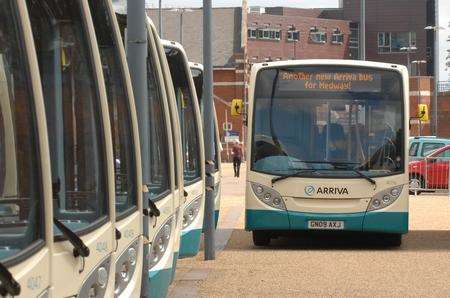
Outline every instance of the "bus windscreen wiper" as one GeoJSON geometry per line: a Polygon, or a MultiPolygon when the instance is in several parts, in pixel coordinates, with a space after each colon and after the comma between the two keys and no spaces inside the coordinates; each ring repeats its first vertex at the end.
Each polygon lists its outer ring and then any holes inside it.
{"type": "Polygon", "coordinates": [[[347,169],[350,170],[354,172],[360,176],[360,177],[365,179],[370,182],[370,183],[376,187],[376,185],[377,185],[375,180],[370,177],[366,175],[360,171],[356,169],[347,169]]]}
{"type": "Polygon", "coordinates": [[[89,249],[84,243],[80,237],[66,226],[61,221],[54,217],[53,219],[54,223],[59,230],[67,237],[70,243],[74,246],[73,253],[74,257],[78,257],[79,256],[84,257],[88,257],[90,253],[89,249]]]}
{"type": "Polygon", "coordinates": [[[376,181],[370,177],[366,175],[360,171],[356,169],[348,167],[351,165],[358,165],[361,163],[352,162],[322,161],[308,161],[301,160],[296,162],[301,162],[313,164],[328,164],[332,165],[335,169],[341,169],[353,171],[355,173],[360,177],[363,178],[369,182],[373,185],[376,186],[376,181]]]}
{"type": "MultiPolygon", "coordinates": [[[[344,163],[335,164],[332,162],[330,162],[330,164],[334,164],[335,168],[339,169],[340,168],[344,165],[343,169],[351,171],[355,173],[360,177],[366,180],[376,187],[377,185],[375,180],[356,169],[355,168],[345,167],[346,164],[344,163]]],[[[354,164],[355,163],[350,163],[346,165],[354,164]]]]}
{"type": "Polygon", "coordinates": [[[291,174],[288,174],[281,176],[273,178],[272,178],[271,182],[273,187],[273,184],[279,181],[287,179],[293,177],[299,177],[301,174],[308,173],[316,172],[318,170],[316,169],[300,169],[295,172],[291,174]]]}
{"type": "Polygon", "coordinates": [[[4,266],[0,261],[0,295],[3,297],[8,295],[8,294],[12,296],[16,296],[20,295],[21,290],[21,286],[20,285],[14,278],[12,274],[8,269],[6,266],[4,266]]]}

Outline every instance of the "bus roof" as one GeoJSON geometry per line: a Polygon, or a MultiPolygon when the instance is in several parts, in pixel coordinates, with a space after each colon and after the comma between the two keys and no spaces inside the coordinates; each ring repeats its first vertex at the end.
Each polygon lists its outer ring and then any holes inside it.
{"type": "Polygon", "coordinates": [[[303,60],[290,60],[269,62],[257,63],[252,65],[252,71],[256,71],[264,68],[279,67],[295,66],[312,65],[328,65],[349,66],[370,67],[374,68],[387,69],[396,69],[406,74],[408,69],[405,66],[397,64],[386,63],[367,61],[356,60],[334,59],[305,59],[303,60]]]}
{"type": "Polygon", "coordinates": [[[203,72],[204,70],[204,66],[202,64],[194,62],[189,62],[189,67],[193,69],[197,69],[203,72]]]}

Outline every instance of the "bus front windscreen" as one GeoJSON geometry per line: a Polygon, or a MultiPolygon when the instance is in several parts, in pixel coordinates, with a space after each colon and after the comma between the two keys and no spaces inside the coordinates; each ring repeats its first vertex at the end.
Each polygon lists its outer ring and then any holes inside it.
{"type": "Polygon", "coordinates": [[[403,87],[401,74],[394,70],[385,70],[372,68],[333,66],[295,66],[297,67],[272,68],[261,70],[257,75],[254,98],[252,149],[252,171],[276,175],[295,174],[316,177],[356,177],[361,173],[373,177],[377,177],[403,173],[405,168],[404,145],[405,140],[403,87]]]}
{"type": "Polygon", "coordinates": [[[0,262],[5,264],[30,252],[31,247],[37,248],[44,244],[44,237],[43,198],[41,190],[41,182],[38,139],[34,106],[34,98],[25,48],[25,40],[23,35],[16,1],[0,0],[0,262]]]}

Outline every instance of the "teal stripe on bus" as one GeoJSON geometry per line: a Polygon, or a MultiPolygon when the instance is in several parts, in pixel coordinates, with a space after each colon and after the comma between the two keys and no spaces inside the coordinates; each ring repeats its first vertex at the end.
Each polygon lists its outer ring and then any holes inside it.
{"type": "Polygon", "coordinates": [[[179,256],[180,260],[182,258],[192,257],[197,255],[199,250],[201,237],[202,229],[194,229],[182,234],[181,237],[179,256]]]}
{"type": "Polygon", "coordinates": [[[247,230],[286,230],[290,229],[288,214],[286,211],[268,210],[254,210],[246,209],[246,213],[245,228],[247,230]]]}
{"type": "Polygon", "coordinates": [[[246,209],[246,230],[308,230],[308,220],[329,220],[344,221],[344,228],[348,231],[370,232],[389,233],[395,233],[404,234],[408,232],[408,212],[368,212],[346,213],[309,213],[293,211],[261,210],[252,210],[246,209]]]}

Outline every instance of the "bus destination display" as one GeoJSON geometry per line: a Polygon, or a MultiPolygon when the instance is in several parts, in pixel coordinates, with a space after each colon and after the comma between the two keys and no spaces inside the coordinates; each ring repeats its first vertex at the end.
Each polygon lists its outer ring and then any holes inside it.
{"type": "Polygon", "coordinates": [[[280,91],[304,91],[337,92],[381,92],[381,73],[365,71],[343,72],[329,72],[293,71],[280,71],[279,88],[280,91]]]}

